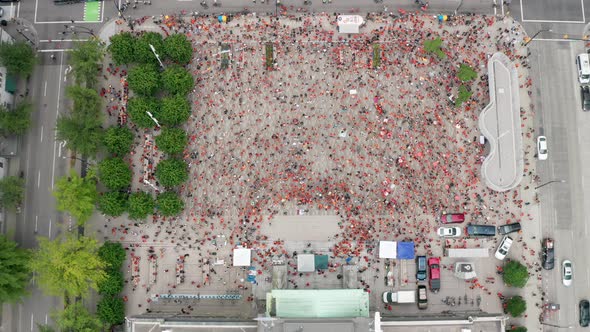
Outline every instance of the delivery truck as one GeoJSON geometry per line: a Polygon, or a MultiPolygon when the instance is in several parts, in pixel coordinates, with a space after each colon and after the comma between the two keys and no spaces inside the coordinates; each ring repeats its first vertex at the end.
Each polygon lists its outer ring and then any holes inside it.
{"type": "Polygon", "coordinates": [[[416,291],[414,290],[410,290],[408,291],[404,291],[384,292],[383,295],[383,299],[384,303],[415,303],[416,301],[416,291]]]}

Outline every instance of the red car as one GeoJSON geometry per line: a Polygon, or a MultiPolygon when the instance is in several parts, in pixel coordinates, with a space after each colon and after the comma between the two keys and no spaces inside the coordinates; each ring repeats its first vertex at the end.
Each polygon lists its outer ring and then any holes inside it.
{"type": "Polygon", "coordinates": [[[429,282],[430,290],[435,293],[437,293],[440,289],[440,258],[436,257],[432,257],[428,259],[429,275],[429,282]]]}
{"type": "Polygon", "coordinates": [[[441,217],[441,223],[445,224],[462,223],[465,221],[465,214],[463,213],[450,213],[448,214],[443,214],[441,217]]]}

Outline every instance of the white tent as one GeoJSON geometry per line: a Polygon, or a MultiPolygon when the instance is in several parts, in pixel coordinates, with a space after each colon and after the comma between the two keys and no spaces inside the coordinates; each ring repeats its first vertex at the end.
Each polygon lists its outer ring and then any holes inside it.
{"type": "Polygon", "coordinates": [[[397,243],[394,241],[380,241],[379,244],[379,258],[389,258],[393,259],[397,258],[397,243]]]}
{"type": "Polygon", "coordinates": [[[311,254],[298,254],[297,257],[297,270],[300,272],[314,272],[315,270],[315,255],[311,254]]]}
{"type": "Polygon", "coordinates": [[[345,33],[350,34],[355,33],[359,33],[360,27],[365,23],[361,15],[340,15],[337,19],[338,31],[341,33],[345,33]]]}
{"type": "Polygon", "coordinates": [[[241,248],[237,248],[233,250],[233,266],[250,266],[251,264],[251,249],[241,248]]]}

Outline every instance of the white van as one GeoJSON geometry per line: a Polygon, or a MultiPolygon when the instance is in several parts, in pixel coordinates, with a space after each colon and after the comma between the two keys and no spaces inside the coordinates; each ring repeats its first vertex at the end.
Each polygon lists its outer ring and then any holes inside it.
{"type": "Polygon", "coordinates": [[[576,62],[579,78],[580,85],[581,84],[586,84],[590,83],[590,58],[588,53],[582,53],[584,54],[579,54],[576,58],[576,62]]]}

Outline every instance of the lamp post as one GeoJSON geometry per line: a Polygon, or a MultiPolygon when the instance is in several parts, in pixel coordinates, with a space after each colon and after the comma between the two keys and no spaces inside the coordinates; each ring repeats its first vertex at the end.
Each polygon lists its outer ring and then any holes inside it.
{"type": "Polygon", "coordinates": [[[571,329],[572,329],[575,327],[572,325],[565,326],[557,325],[543,322],[540,324],[544,325],[558,328],[571,329]]]}
{"type": "Polygon", "coordinates": [[[558,182],[560,183],[564,183],[567,181],[563,180],[554,180],[547,182],[538,186],[534,188],[535,190],[540,188],[549,184],[558,182]]]}
{"type": "Polygon", "coordinates": [[[523,46],[527,46],[530,42],[534,40],[534,38],[542,32],[553,32],[553,30],[551,29],[542,29],[538,31],[535,34],[523,44],[523,46]]]}
{"type": "Polygon", "coordinates": [[[164,66],[161,60],[160,59],[159,55],[156,52],[155,47],[151,44],[149,44],[149,46],[153,53],[157,59],[159,63],[162,68],[163,70],[164,68],[164,66]]]}

